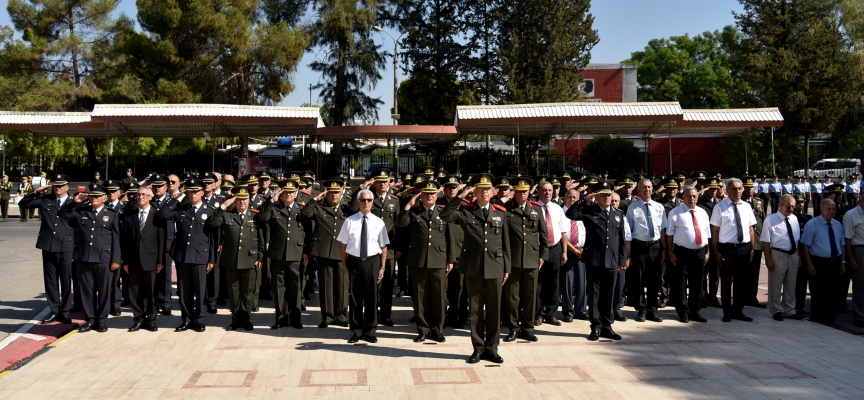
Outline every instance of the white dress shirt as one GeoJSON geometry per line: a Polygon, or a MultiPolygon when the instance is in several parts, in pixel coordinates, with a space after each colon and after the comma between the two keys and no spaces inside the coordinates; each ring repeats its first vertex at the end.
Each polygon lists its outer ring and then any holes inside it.
{"type": "Polygon", "coordinates": [[[382,247],[389,245],[389,239],[384,221],[371,213],[365,214],[358,212],[346,219],[337,238],[338,241],[346,245],[346,253],[356,257],[360,257],[361,247],[362,224],[364,215],[366,216],[367,232],[367,258],[382,253],[382,247]]]}
{"type": "MultiPolygon", "coordinates": [[[[571,244],[574,243],[574,237],[570,234],[572,231],[572,226],[574,223],[577,227],[577,238],[575,238],[575,242],[574,247],[580,248],[584,247],[585,242],[586,238],[586,233],[584,223],[581,221],[574,220],[570,220],[571,229],[568,233],[569,241],[570,239],[571,244]]],[[[567,207],[562,207],[562,211],[566,213],[567,207]]]]}
{"type": "MultiPolygon", "coordinates": [[[[789,239],[788,230],[786,226],[786,216],[779,212],[767,216],[763,222],[763,229],[761,234],[760,241],[769,243],[770,247],[785,250],[792,250],[792,244],[789,239]]],[[[801,229],[797,218],[794,214],[790,214],[788,218],[791,227],[796,249],[800,240],[801,229]]]]}
{"type": "Polygon", "coordinates": [[[693,215],[690,208],[685,204],[681,204],[670,211],[668,217],[667,235],[673,237],[673,244],[693,250],[706,246],[710,242],[711,236],[709,217],[706,211],[700,207],[695,207],[693,215]],[[696,242],[696,231],[692,220],[695,215],[701,236],[702,241],[701,246],[696,242]]]}
{"type": "Polygon", "coordinates": [[[661,239],[661,230],[666,228],[668,224],[664,206],[659,203],[652,200],[646,202],[642,200],[638,200],[629,206],[627,210],[626,219],[631,229],[632,234],[632,238],[640,241],[651,242],[661,239]],[[649,207],[653,226],[653,230],[649,230],[648,221],[648,217],[646,211],[649,207]]]}
{"type": "Polygon", "coordinates": [[[561,241],[562,233],[569,233],[570,229],[570,225],[567,221],[569,220],[565,216],[564,212],[560,206],[554,203],[545,204],[541,201],[537,202],[543,206],[544,217],[545,219],[547,209],[551,221],[546,220],[546,224],[552,226],[553,238],[551,238],[553,245],[557,244],[561,241]]]}
{"type": "MultiPolygon", "coordinates": [[[[719,243],[738,243],[737,232],[736,228],[734,204],[729,198],[727,198],[714,206],[712,214],[710,218],[710,225],[719,227],[719,243]]],[[[749,204],[743,201],[739,200],[737,206],[740,217],[743,236],[742,243],[746,243],[751,242],[750,231],[749,227],[756,225],[756,220],[752,208],[749,204]]]]}
{"type": "Polygon", "coordinates": [[[848,211],[843,218],[843,223],[844,235],[847,241],[851,241],[852,246],[864,245],[864,210],[862,210],[861,206],[856,206],[855,208],[848,211]]]}

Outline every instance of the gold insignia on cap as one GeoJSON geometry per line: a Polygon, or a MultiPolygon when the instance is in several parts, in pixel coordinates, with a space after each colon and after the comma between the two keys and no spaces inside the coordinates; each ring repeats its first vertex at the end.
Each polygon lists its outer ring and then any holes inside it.
{"type": "Polygon", "coordinates": [[[485,177],[481,177],[480,180],[481,183],[485,183],[487,182],[487,178],[485,177]]]}
{"type": "Polygon", "coordinates": [[[435,186],[432,182],[428,183],[426,187],[429,189],[434,189],[435,187],[435,186]]]}
{"type": "Polygon", "coordinates": [[[336,182],[332,182],[330,186],[330,187],[335,188],[339,187],[339,186],[336,182]]]}

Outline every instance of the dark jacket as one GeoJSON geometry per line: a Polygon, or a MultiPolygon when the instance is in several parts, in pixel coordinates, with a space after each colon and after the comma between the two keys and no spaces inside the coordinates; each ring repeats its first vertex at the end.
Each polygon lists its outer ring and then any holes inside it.
{"type": "Polygon", "coordinates": [[[509,236],[506,221],[506,211],[502,206],[490,204],[488,218],[484,220],[481,207],[476,203],[463,203],[462,199],[455,197],[440,211],[440,218],[447,222],[458,223],[464,230],[464,242],[458,264],[459,272],[467,275],[481,277],[485,279],[503,279],[505,273],[510,273],[511,268],[509,236]]]}
{"type": "Polygon", "coordinates": [[[261,229],[264,224],[260,221],[258,212],[253,212],[251,208],[246,210],[243,216],[233,208],[226,211],[219,207],[212,218],[207,222],[210,227],[216,229],[221,229],[222,245],[221,254],[218,255],[218,265],[230,269],[256,269],[256,263],[264,260],[265,245],[263,228],[261,229]]]}
{"type": "Polygon", "coordinates": [[[448,260],[448,223],[440,218],[440,206],[433,205],[431,220],[425,207],[419,205],[407,210],[402,209],[396,226],[409,228],[409,238],[407,252],[407,266],[414,267],[436,269],[445,268],[448,260]]]}
{"type": "MultiPolygon", "coordinates": [[[[66,219],[58,216],[60,208],[57,204],[57,197],[51,193],[38,195],[31,193],[20,200],[19,204],[19,208],[26,209],[34,209],[38,208],[41,215],[40,229],[36,245],[35,247],[45,251],[54,252],[71,252],[73,248],[73,230],[66,219]]],[[[68,195],[63,205],[72,203],[73,195],[68,195]]]]}
{"type": "MultiPolygon", "coordinates": [[[[459,261],[464,241],[464,230],[458,223],[448,222],[448,262],[456,263],[459,261]]],[[[437,204],[442,207],[446,205],[449,201],[445,197],[441,197],[437,200],[437,204]]]]}
{"type": "Polygon", "coordinates": [[[123,265],[129,265],[130,269],[138,269],[146,271],[156,271],[158,264],[165,264],[165,224],[157,224],[155,220],[157,209],[151,205],[142,231],[139,227],[139,217],[140,209],[138,205],[130,202],[126,206],[124,214],[121,219],[121,242],[123,265]]]}
{"type": "Polygon", "coordinates": [[[549,248],[548,241],[548,233],[543,209],[537,202],[533,201],[526,203],[525,214],[517,203],[511,200],[504,205],[507,210],[506,218],[510,240],[510,258],[514,267],[529,269],[538,269],[540,259],[547,260],[549,248]]]}
{"type": "Polygon", "coordinates": [[[582,198],[567,209],[565,214],[567,218],[582,221],[585,227],[586,237],[581,260],[587,264],[607,268],[615,268],[626,265],[627,254],[625,245],[624,214],[618,209],[611,207],[610,215],[607,220],[605,212],[600,206],[593,202],[587,202],[582,198]]]}
{"type": "Polygon", "coordinates": [[[308,254],[308,249],[306,238],[307,226],[302,215],[302,206],[296,202],[289,208],[280,203],[276,206],[270,201],[266,201],[262,207],[259,217],[262,223],[269,227],[265,231],[265,243],[268,244],[266,254],[268,258],[285,261],[302,261],[303,254],[308,254]]]}
{"type": "Polygon", "coordinates": [[[312,239],[309,246],[309,252],[310,256],[336,260],[341,260],[340,243],[336,239],[348,214],[348,207],[341,204],[337,206],[335,212],[333,207],[326,203],[319,203],[314,200],[304,206],[301,212],[303,218],[308,219],[313,226],[311,233],[312,239]]]}
{"type": "Polygon", "coordinates": [[[176,228],[173,246],[169,251],[173,251],[172,259],[179,263],[203,265],[216,262],[217,258],[218,238],[218,231],[207,224],[207,220],[212,218],[215,213],[214,209],[202,204],[196,214],[193,204],[181,202],[178,204],[177,200],[171,199],[156,213],[156,223],[173,223],[176,228]]]}
{"type": "Polygon", "coordinates": [[[96,263],[106,265],[113,263],[121,264],[122,260],[121,254],[119,214],[105,206],[95,215],[91,205],[83,205],[70,201],[63,205],[58,212],[58,218],[66,220],[73,229],[74,243],[72,256],[75,261],[89,263],[96,263]]]}

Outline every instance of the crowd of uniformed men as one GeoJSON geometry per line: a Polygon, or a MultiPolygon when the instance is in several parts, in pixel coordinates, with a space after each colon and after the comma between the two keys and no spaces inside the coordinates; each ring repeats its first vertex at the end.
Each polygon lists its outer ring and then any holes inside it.
{"type": "MultiPolygon", "coordinates": [[[[708,322],[699,311],[708,306],[723,308],[722,321],[751,321],[743,307],[767,308],[774,320],[805,318],[832,324],[837,313],[846,311],[846,292],[852,279],[854,325],[864,327],[864,276],[857,268],[864,260],[864,199],[856,176],[833,183],[830,178],[779,182],[777,177],[723,179],[700,172],[672,174],[657,181],[640,174],[615,178],[565,172],[555,176],[455,175],[428,167],[398,176],[385,168],[372,172],[360,186],[352,188],[345,172],[319,183],[310,172],[290,172],[273,177],[267,171],[240,177],[207,172],[183,177],[151,173],[139,182],[128,169],[124,180],[95,180],[69,194],[69,176],[55,173],[38,189],[26,188],[18,205],[23,211],[40,210],[41,224],[36,246],[42,250],[44,281],[50,313],[42,322],[70,323],[69,312],[82,309],[87,320],[78,330],[105,332],[107,315],[120,316],[122,305],[132,308],[133,324],[128,331],[157,330],[157,315],[172,315],[172,264],[176,270],[181,323],[174,331],[205,331],[205,317],[226,304],[232,313],[228,330],[251,330],[261,297],[275,301],[271,329],[301,328],[304,303],[318,290],[322,329],[332,325],[351,329],[349,342],[374,341],[377,325],[392,326],[393,289],[412,298],[418,341],[445,342],[445,325],[463,329],[469,323],[474,351],[467,362],[503,362],[497,350],[502,326],[509,330],[503,341],[537,341],[536,326],[590,320],[589,340],[621,339],[611,325],[628,320],[621,307],[634,307],[636,322],[663,322],[657,310],[674,305],[679,322],[708,322]],[[762,259],[769,270],[768,301],[765,305],[755,298],[762,259]],[[811,311],[804,310],[808,282],[811,296],[811,311]],[[805,213],[812,201],[815,216],[805,213]]],[[[2,192],[6,197],[12,186],[3,176],[2,192]]]]}

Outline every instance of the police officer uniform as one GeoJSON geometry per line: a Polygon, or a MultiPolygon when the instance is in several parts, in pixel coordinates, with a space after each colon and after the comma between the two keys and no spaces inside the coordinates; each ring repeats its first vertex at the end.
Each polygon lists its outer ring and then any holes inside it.
{"type": "MultiPolygon", "coordinates": [[[[125,305],[124,302],[128,303],[128,275],[121,267],[111,271],[111,283],[110,316],[121,316],[121,306],[125,305]]],[[[123,222],[124,210],[127,203],[123,202],[118,199],[116,203],[111,202],[110,198],[105,202],[105,206],[117,212],[122,225],[123,222]]],[[[109,195],[113,192],[121,190],[121,182],[114,180],[107,180],[104,185],[109,195]]]]}
{"type": "MultiPolygon", "coordinates": [[[[458,265],[459,272],[466,275],[466,285],[468,293],[472,343],[474,351],[467,361],[475,364],[481,357],[497,363],[504,362],[498,353],[500,329],[500,303],[502,287],[502,281],[511,270],[509,235],[506,220],[506,208],[489,203],[482,207],[477,201],[464,205],[461,198],[454,197],[440,213],[441,219],[447,222],[458,223],[463,227],[465,237],[458,265]]],[[[476,188],[491,188],[494,177],[489,174],[478,174],[473,177],[471,184],[476,188]]]]}
{"type": "MultiPolygon", "coordinates": [[[[308,252],[306,237],[307,227],[301,212],[303,205],[294,200],[291,204],[285,205],[281,199],[275,198],[264,203],[260,215],[261,222],[267,225],[266,233],[267,251],[267,256],[271,261],[270,267],[271,283],[274,294],[275,323],[271,328],[278,329],[284,326],[291,326],[298,329],[302,329],[301,316],[301,305],[304,276],[302,263],[308,252]]],[[[287,180],[279,184],[284,193],[298,193],[297,181],[287,180]]]]}
{"type": "MultiPolygon", "coordinates": [[[[186,202],[178,203],[177,199],[170,199],[157,213],[157,221],[163,223],[174,223],[176,231],[171,251],[176,264],[182,323],[174,330],[179,332],[191,329],[201,333],[206,329],[204,323],[204,297],[206,293],[206,277],[208,265],[213,265],[217,262],[218,232],[206,222],[214,216],[215,210],[201,202],[196,205],[186,202]]],[[[197,179],[189,179],[184,182],[188,192],[203,190],[203,183],[197,179]]]]}
{"type": "MultiPolygon", "coordinates": [[[[227,212],[224,204],[215,210],[212,218],[208,220],[208,225],[212,228],[221,230],[222,244],[221,252],[218,257],[219,263],[226,271],[226,279],[229,290],[229,298],[232,321],[226,330],[235,330],[241,327],[250,332],[253,328],[251,320],[253,287],[257,282],[256,276],[260,270],[260,266],[264,257],[265,245],[263,224],[259,218],[260,214],[248,208],[241,213],[237,208],[236,204],[227,212]]],[[[250,198],[249,188],[244,187],[237,187],[232,190],[235,200],[246,200],[250,198]]]]}
{"type": "MultiPolygon", "coordinates": [[[[222,269],[220,263],[215,263],[212,271],[206,274],[206,285],[205,306],[209,314],[217,314],[217,300],[221,293],[220,289],[223,285],[221,281],[225,277],[225,273],[222,269]]],[[[205,193],[201,200],[204,204],[214,209],[218,209],[225,200],[224,196],[216,195],[214,191],[210,191],[210,197],[206,193],[208,187],[216,182],[215,174],[211,172],[199,173],[197,177],[202,183],[205,188],[205,193]]]]}
{"type": "MultiPolygon", "coordinates": [[[[109,313],[111,270],[118,269],[122,260],[121,255],[119,215],[115,210],[108,208],[104,203],[98,210],[89,204],[83,205],[75,199],[61,206],[56,219],[65,219],[73,231],[74,245],[72,256],[78,264],[78,280],[80,284],[82,304],[86,321],[79,329],[79,332],[86,332],[94,328],[101,333],[107,331],[106,321],[109,313]]],[[[92,183],[89,187],[89,196],[107,196],[107,191],[104,186],[92,183]]]]}
{"type": "MultiPolygon", "coordinates": [[[[176,230],[176,226],[174,222],[157,221],[157,225],[165,227],[165,252],[163,256],[165,268],[157,273],[155,288],[156,305],[162,315],[170,316],[172,312],[172,303],[171,296],[173,288],[173,279],[172,275],[174,259],[171,253],[176,230]]],[[[167,193],[161,198],[157,198],[154,191],[154,196],[150,202],[156,214],[162,208],[168,206],[168,202],[171,198],[167,193]]],[[[166,175],[150,173],[147,180],[154,186],[162,186],[167,184],[168,180],[166,175]]],[[[182,202],[187,202],[189,200],[184,198],[182,202]]],[[[174,207],[181,202],[175,202],[174,207]]]]}
{"type": "MultiPolygon", "coordinates": [[[[511,273],[503,287],[506,312],[505,325],[511,330],[504,342],[513,342],[517,337],[534,342],[538,340],[533,333],[537,299],[537,287],[539,276],[540,262],[548,260],[549,254],[548,234],[542,204],[528,200],[523,204],[518,204],[514,197],[504,205],[507,210],[506,219],[510,244],[509,251],[512,264],[511,273]]],[[[514,190],[520,192],[530,190],[533,183],[529,178],[518,178],[514,181],[514,190]]]]}

